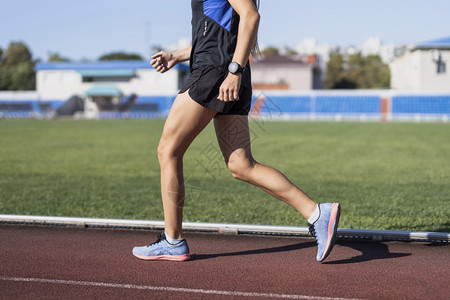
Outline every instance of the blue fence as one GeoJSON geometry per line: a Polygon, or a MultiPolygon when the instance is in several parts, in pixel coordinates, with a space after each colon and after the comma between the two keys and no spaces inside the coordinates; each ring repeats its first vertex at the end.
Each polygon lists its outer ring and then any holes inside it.
{"type": "MultiPolygon", "coordinates": [[[[285,92],[255,92],[252,104],[251,112],[252,116],[256,116],[277,119],[338,120],[387,120],[428,121],[448,121],[450,114],[450,94],[433,94],[419,93],[409,94],[390,91],[353,91],[349,92],[313,91],[301,93],[285,92]]],[[[118,112],[102,112],[98,113],[98,118],[151,118],[166,117],[173,103],[175,95],[171,96],[140,96],[126,111],[118,112]]],[[[0,118],[36,118],[53,117],[58,107],[62,105],[64,101],[19,100],[0,100],[0,118]]]]}
{"type": "Polygon", "coordinates": [[[261,93],[255,96],[252,106],[252,115],[276,119],[334,120],[378,120],[441,121],[447,122],[450,116],[450,94],[402,94],[391,91],[366,91],[366,93],[359,91],[348,92],[314,91],[308,93],[295,95],[295,94],[284,95],[279,92],[269,93],[261,93]]]}
{"type": "Polygon", "coordinates": [[[430,95],[426,96],[422,95],[398,95],[392,97],[392,113],[395,114],[445,114],[450,115],[450,95],[430,95]]]}

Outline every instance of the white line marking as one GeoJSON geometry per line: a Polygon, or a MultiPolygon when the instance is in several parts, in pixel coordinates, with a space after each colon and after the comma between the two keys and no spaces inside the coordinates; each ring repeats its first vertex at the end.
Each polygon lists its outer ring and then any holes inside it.
{"type": "Polygon", "coordinates": [[[301,295],[267,293],[247,292],[231,291],[211,290],[173,287],[155,286],[140,285],[97,282],[66,280],[35,278],[12,277],[0,276],[0,280],[4,281],[25,282],[32,282],[54,284],[61,284],[81,286],[107,287],[112,288],[145,290],[164,291],[169,292],[192,293],[222,295],[236,297],[260,297],[269,298],[292,299],[301,299],[316,300],[320,299],[327,300],[348,300],[345,298],[339,298],[321,297],[301,295]]]}

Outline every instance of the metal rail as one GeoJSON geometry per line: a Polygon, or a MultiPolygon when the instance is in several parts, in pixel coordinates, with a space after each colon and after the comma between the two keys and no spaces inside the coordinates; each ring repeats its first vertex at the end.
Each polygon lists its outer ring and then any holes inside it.
{"type": "MultiPolygon", "coordinates": [[[[0,224],[50,225],[57,226],[65,226],[89,228],[112,228],[135,229],[164,230],[164,221],[158,221],[135,220],[117,219],[87,218],[44,216],[17,215],[0,215],[0,224]]],[[[281,226],[238,224],[212,223],[183,222],[183,230],[194,232],[208,232],[226,234],[253,234],[266,235],[289,236],[309,236],[309,231],[307,227],[281,226]]],[[[442,242],[446,243],[450,242],[450,233],[436,232],[420,232],[377,230],[351,229],[339,228],[337,234],[337,239],[351,239],[381,241],[411,241],[434,242],[442,242]]]]}

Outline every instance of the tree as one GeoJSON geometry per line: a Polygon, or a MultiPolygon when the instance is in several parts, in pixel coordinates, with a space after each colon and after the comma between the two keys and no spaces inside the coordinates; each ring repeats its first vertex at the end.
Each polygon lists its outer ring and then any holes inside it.
{"type": "Polygon", "coordinates": [[[388,66],[382,62],[381,58],[377,55],[362,57],[361,54],[357,54],[349,55],[346,61],[343,58],[341,54],[334,54],[330,59],[327,65],[327,75],[324,84],[325,88],[332,89],[361,89],[384,88],[389,88],[390,84],[390,71],[388,66]]]}
{"type": "Polygon", "coordinates": [[[32,55],[30,51],[26,45],[22,42],[11,42],[8,47],[4,55],[4,58],[3,65],[8,66],[15,66],[23,62],[31,62],[32,58],[32,55]]]}
{"type": "Polygon", "coordinates": [[[34,90],[36,81],[35,82],[35,77],[34,64],[31,62],[22,62],[15,67],[12,76],[11,85],[9,90],[34,90]]]}
{"type": "Polygon", "coordinates": [[[4,66],[0,66],[0,90],[9,90],[9,89],[11,85],[11,80],[12,76],[11,67],[4,66]]]}
{"type": "Polygon", "coordinates": [[[70,60],[69,58],[61,57],[59,53],[55,52],[56,53],[52,53],[49,55],[48,62],[70,62],[70,60]]]}
{"type": "Polygon", "coordinates": [[[115,52],[107,54],[101,56],[98,60],[101,61],[122,60],[145,60],[138,54],[132,54],[121,52],[115,52]]]}
{"type": "Polygon", "coordinates": [[[381,58],[377,55],[372,55],[364,58],[362,69],[363,69],[363,73],[362,80],[363,80],[360,84],[361,88],[390,88],[390,70],[388,66],[382,62],[381,58]]]}
{"type": "Polygon", "coordinates": [[[2,48],[0,46],[0,67],[1,65],[3,60],[3,56],[4,52],[2,48]]]}
{"type": "Polygon", "coordinates": [[[289,49],[286,49],[286,55],[290,56],[294,56],[298,55],[298,53],[295,49],[291,48],[287,48],[289,49]]]}
{"type": "Polygon", "coordinates": [[[260,53],[264,56],[275,56],[279,55],[279,51],[278,48],[270,46],[266,48],[260,53]]]}
{"type": "Polygon", "coordinates": [[[330,58],[327,64],[326,77],[324,83],[324,87],[327,89],[333,89],[337,88],[339,82],[343,82],[342,81],[344,77],[344,70],[343,66],[344,62],[342,55],[339,53],[334,53],[330,58]]]}
{"type": "Polygon", "coordinates": [[[26,45],[22,42],[11,42],[5,52],[2,51],[0,62],[0,90],[35,90],[35,74],[34,67],[36,62],[32,61],[32,54],[26,45]]]}
{"type": "Polygon", "coordinates": [[[366,79],[365,79],[367,71],[371,71],[364,68],[364,58],[358,52],[357,54],[349,55],[348,57],[344,74],[344,78],[352,84],[348,88],[356,89],[367,88],[367,84],[365,84],[366,79]]]}

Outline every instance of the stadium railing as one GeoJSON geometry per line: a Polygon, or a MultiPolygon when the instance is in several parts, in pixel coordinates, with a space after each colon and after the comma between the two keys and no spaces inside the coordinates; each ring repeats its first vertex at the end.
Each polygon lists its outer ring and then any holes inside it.
{"type": "Polygon", "coordinates": [[[340,121],[433,121],[447,122],[450,116],[450,93],[435,93],[431,92],[413,93],[408,93],[385,90],[327,91],[318,90],[316,91],[255,91],[252,104],[251,115],[256,118],[260,117],[268,119],[281,120],[340,121]]]}
{"type": "MultiPolygon", "coordinates": [[[[388,90],[323,90],[301,91],[261,91],[255,90],[251,108],[251,117],[279,120],[332,121],[397,121],[420,122],[448,122],[450,115],[450,92],[404,92],[388,90]]],[[[132,106],[125,112],[100,112],[97,118],[122,118],[162,118],[167,116],[176,95],[172,96],[140,96],[132,106]]],[[[0,118],[53,118],[56,107],[55,102],[32,99],[6,99],[0,97],[0,118]]]]}

